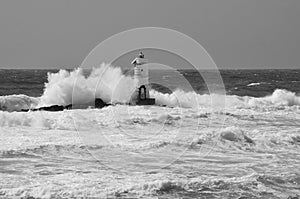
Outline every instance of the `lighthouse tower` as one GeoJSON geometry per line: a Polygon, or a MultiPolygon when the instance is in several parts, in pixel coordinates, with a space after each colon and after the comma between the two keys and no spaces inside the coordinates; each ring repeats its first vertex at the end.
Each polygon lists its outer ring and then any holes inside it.
{"type": "Polygon", "coordinates": [[[154,98],[150,98],[149,91],[149,72],[147,66],[144,65],[148,63],[149,62],[145,58],[143,53],[141,51],[138,56],[130,63],[134,65],[134,79],[135,79],[137,83],[137,87],[131,101],[131,104],[136,105],[151,105],[155,104],[155,100],[154,98]]]}

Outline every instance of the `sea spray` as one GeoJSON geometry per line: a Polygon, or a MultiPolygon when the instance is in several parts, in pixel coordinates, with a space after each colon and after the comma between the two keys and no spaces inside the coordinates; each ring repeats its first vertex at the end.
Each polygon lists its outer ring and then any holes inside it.
{"type": "MultiPolygon", "coordinates": [[[[79,68],[72,71],[62,70],[56,73],[48,73],[48,80],[45,84],[43,93],[41,97],[32,97],[24,95],[18,95],[0,96],[0,110],[5,111],[19,111],[23,109],[31,109],[45,106],[58,105],[67,105],[71,104],[80,105],[86,105],[82,107],[93,106],[95,98],[101,98],[104,102],[114,104],[118,103],[125,104],[129,103],[132,95],[136,87],[136,82],[131,75],[124,75],[120,67],[115,67],[104,63],[99,66],[101,67],[93,68],[87,76],[84,70],[79,68]]],[[[174,107],[193,108],[205,107],[220,108],[228,107],[243,108],[259,107],[260,108],[273,106],[272,107],[300,106],[300,96],[293,92],[282,89],[276,89],[271,95],[259,98],[247,96],[223,95],[213,93],[207,94],[199,94],[192,91],[186,92],[176,88],[173,93],[169,94],[160,92],[152,89],[150,92],[150,96],[156,99],[156,104],[162,106],[174,107]]]]}
{"type": "Polygon", "coordinates": [[[229,95],[223,96],[223,95],[211,93],[212,94],[198,94],[194,92],[186,92],[179,90],[175,90],[172,94],[161,93],[157,91],[153,90],[150,93],[152,97],[156,98],[157,104],[172,107],[194,108],[201,107],[207,107],[211,106],[214,108],[219,108],[230,107],[248,108],[255,107],[267,107],[271,106],[275,107],[290,106],[300,106],[300,97],[296,93],[292,92],[282,89],[276,89],[271,95],[259,98],[247,96],[243,96],[229,95]],[[225,103],[224,103],[220,100],[225,100],[225,103]]]}
{"type": "Polygon", "coordinates": [[[131,76],[127,76],[123,75],[121,68],[112,66],[104,63],[98,68],[93,68],[90,74],[85,78],[84,73],[81,68],[76,69],[70,72],[65,70],[61,70],[57,73],[48,73],[48,81],[45,85],[44,92],[41,98],[41,102],[38,106],[47,106],[56,104],[60,105],[77,104],[81,104],[93,105],[95,98],[100,98],[107,103],[128,103],[131,95],[135,88],[135,81],[131,76]]]}
{"type": "Polygon", "coordinates": [[[300,95],[299,97],[296,93],[292,92],[282,89],[276,89],[273,93],[272,95],[260,98],[253,98],[255,97],[250,98],[249,103],[249,105],[255,106],[260,105],[265,106],[269,105],[278,106],[289,106],[300,105],[300,95]]]}

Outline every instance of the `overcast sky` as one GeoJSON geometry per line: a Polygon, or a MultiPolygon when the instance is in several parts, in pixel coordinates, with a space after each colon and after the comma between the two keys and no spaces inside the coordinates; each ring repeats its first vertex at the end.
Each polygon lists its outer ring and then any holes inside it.
{"type": "Polygon", "coordinates": [[[0,0],[0,68],[70,68],[80,65],[87,54],[100,42],[112,35],[128,29],[149,26],[155,26],[175,29],[190,36],[199,42],[208,52],[220,68],[300,68],[300,0],[294,0],[154,0],[86,0],[0,0]]]}

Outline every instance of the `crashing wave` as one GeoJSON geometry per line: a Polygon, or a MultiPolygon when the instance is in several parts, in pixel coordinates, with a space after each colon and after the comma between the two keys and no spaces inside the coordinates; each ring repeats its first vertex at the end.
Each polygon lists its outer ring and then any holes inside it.
{"type": "Polygon", "coordinates": [[[48,73],[48,81],[45,85],[44,92],[41,97],[41,101],[40,106],[47,106],[56,104],[60,105],[77,104],[93,104],[95,98],[101,98],[105,103],[119,102],[124,103],[129,102],[130,97],[132,93],[135,89],[135,80],[130,76],[125,76],[122,72],[121,68],[112,66],[108,64],[103,64],[98,68],[93,68],[90,74],[86,77],[85,77],[83,69],[79,68],[73,71],[69,72],[65,70],[61,70],[57,73],[48,73]]]}
{"type": "Polygon", "coordinates": [[[300,96],[296,95],[296,93],[288,91],[289,90],[280,89],[276,89],[272,94],[272,95],[260,98],[250,98],[248,104],[251,105],[261,105],[266,106],[270,105],[281,106],[289,106],[300,105],[300,96]]]}
{"type": "Polygon", "coordinates": [[[229,95],[224,96],[217,94],[209,94],[211,95],[205,94],[201,95],[194,92],[186,92],[178,90],[170,94],[164,94],[157,91],[152,91],[151,94],[154,98],[155,97],[158,105],[165,105],[171,107],[175,107],[177,106],[187,108],[205,107],[214,106],[220,106],[222,105],[228,107],[256,107],[279,106],[300,106],[300,96],[293,92],[287,90],[281,89],[277,89],[270,95],[265,97],[255,98],[257,97],[229,95]],[[212,103],[213,98],[217,102],[216,98],[220,100],[220,103],[212,103]],[[221,100],[224,100],[224,103],[221,103],[221,100]]]}
{"type": "Polygon", "coordinates": [[[39,104],[40,100],[39,98],[31,97],[24,95],[10,95],[8,96],[0,96],[0,110],[5,111],[19,111],[23,109],[29,109],[34,108],[39,104]]]}
{"type": "MultiPolygon", "coordinates": [[[[0,110],[9,111],[19,111],[23,109],[29,109],[46,106],[57,105],[62,105],[64,106],[72,104],[85,105],[85,107],[94,106],[94,98],[100,98],[106,103],[110,103],[114,104],[119,103],[124,104],[129,103],[131,96],[135,89],[136,81],[130,76],[123,75],[121,68],[112,66],[108,64],[102,64],[101,67],[93,68],[90,74],[85,76],[83,69],[76,69],[72,71],[61,70],[56,73],[48,73],[48,81],[45,85],[44,91],[42,96],[38,98],[31,97],[24,95],[13,95],[0,97],[0,110]]],[[[176,90],[171,94],[159,92],[155,90],[150,90],[150,96],[156,99],[156,104],[161,106],[189,108],[210,107],[214,108],[219,107],[250,107],[281,106],[289,106],[300,105],[300,96],[287,90],[280,89],[276,89],[272,95],[260,98],[245,96],[228,95],[226,96],[214,93],[208,94],[198,94],[195,92],[187,92],[180,90],[176,90]]],[[[258,83],[252,83],[251,86],[258,85],[258,83]]]]}

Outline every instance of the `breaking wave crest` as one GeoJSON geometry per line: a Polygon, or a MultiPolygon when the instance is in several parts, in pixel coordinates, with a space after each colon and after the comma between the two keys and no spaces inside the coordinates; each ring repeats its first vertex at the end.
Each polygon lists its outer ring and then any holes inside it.
{"type": "MultiPolygon", "coordinates": [[[[282,106],[300,106],[300,96],[293,92],[287,90],[281,89],[276,89],[271,95],[264,97],[259,98],[247,96],[242,96],[230,95],[224,96],[217,94],[205,94],[201,95],[194,92],[186,92],[178,90],[170,94],[164,94],[157,91],[151,91],[151,95],[156,98],[156,103],[159,105],[165,105],[171,107],[175,107],[179,106],[188,108],[203,107],[211,106],[212,100],[220,99],[220,100],[224,99],[226,107],[260,107],[277,106],[275,107],[282,106]]],[[[218,104],[222,106],[222,103],[218,104]]]]}
{"type": "MultiPolygon", "coordinates": [[[[45,85],[43,95],[37,98],[24,95],[0,96],[0,110],[9,111],[18,111],[22,109],[29,109],[44,106],[77,104],[90,106],[94,105],[94,98],[100,98],[107,103],[128,103],[135,89],[136,81],[130,76],[123,75],[121,68],[112,66],[108,64],[103,63],[100,67],[92,69],[89,75],[85,75],[84,70],[79,68],[72,71],[62,70],[56,73],[48,73],[48,81],[45,85]]],[[[181,90],[176,90],[170,94],[162,93],[155,90],[150,90],[150,95],[156,99],[156,104],[162,106],[191,108],[212,106],[212,98],[216,101],[225,101],[226,107],[253,107],[258,106],[262,107],[269,106],[289,106],[300,105],[300,96],[287,90],[277,89],[269,96],[257,98],[255,97],[230,95],[224,96],[217,94],[198,94],[195,92],[185,92],[181,90]]],[[[222,102],[218,105],[224,105],[222,102]]]]}
{"type": "Polygon", "coordinates": [[[289,175],[280,175],[272,176],[265,174],[250,174],[245,176],[232,178],[211,177],[206,175],[199,177],[194,176],[189,178],[178,175],[171,175],[172,177],[177,176],[176,180],[168,179],[171,177],[166,177],[160,174],[153,174],[148,178],[149,182],[142,181],[141,179],[129,180],[122,183],[117,179],[108,179],[114,183],[114,187],[103,189],[100,182],[93,186],[71,186],[66,189],[62,189],[60,184],[49,185],[41,181],[41,186],[32,186],[24,190],[23,189],[27,186],[23,185],[19,188],[11,189],[3,189],[1,193],[5,196],[12,196],[19,195],[24,196],[27,198],[60,198],[64,197],[73,198],[80,197],[84,198],[88,195],[97,196],[96,198],[157,198],[159,196],[164,194],[165,198],[178,198],[178,196],[183,196],[179,198],[266,198],[279,198],[278,195],[282,198],[297,198],[294,193],[288,195],[280,193],[283,189],[292,188],[297,189],[297,185],[299,184],[299,179],[297,176],[289,175]],[[48,190],[60,190],[55,192],[51,192],[48,190]]]}
{"type": "Polygon", "coordinates": [[[7,111],[18,111],[22,109],[30,109],[35,107],[39,104],[40,100],[39,98],[31,97],[24,95],[10,95],[8,96],[0,96],[0,110],[7,111]]]}
{"type": "Polygon", "coordinates": [[[61,105],[76,104],[87,104],[92,105],[95,98],[100,98],[104,101],[108,103],[117,102],[125,103],[129,101],[131,95],[135,88],[135,83],[134,79],[130,76],[125,76],[122,72],[121,68],[112,66],[104,63],[98,68],[93,68],[90,74],[86,77],[85,77],[83,69],[79,68],[73,71],[69,72],[65,70],[61,70],[57,73],[48,73],[48,81],[45,85],[44,92],[41,98],[40,106],[44,106],[57,104],[61,105]]]}

